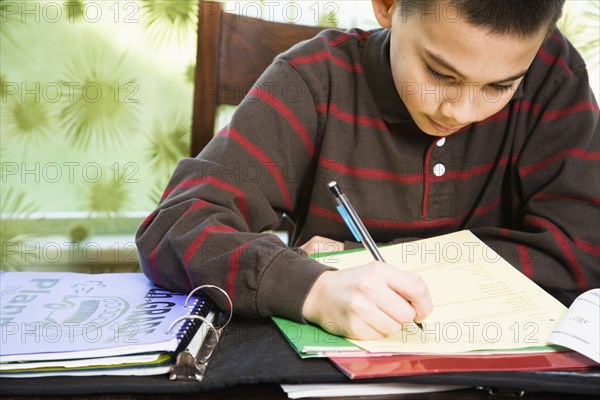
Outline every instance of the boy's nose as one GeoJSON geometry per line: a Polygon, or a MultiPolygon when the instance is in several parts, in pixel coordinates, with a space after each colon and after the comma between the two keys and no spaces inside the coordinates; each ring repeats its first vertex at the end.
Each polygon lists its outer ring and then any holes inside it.
{"type": "Polygon", "coordinates": [[[467,125],[476,121],[477,119],[477,105],[474,99],[464,95],[459,97],[451,99],[443,99],[442,103],[440,107],[441,114],[449,120],[454,121],[454,125],[461,126],[467,125]]]}

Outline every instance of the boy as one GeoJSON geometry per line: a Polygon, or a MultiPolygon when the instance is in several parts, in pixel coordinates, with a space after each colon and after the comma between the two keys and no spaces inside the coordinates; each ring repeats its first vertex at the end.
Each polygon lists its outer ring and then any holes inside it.
{"type": "Polygon", "coordinates": [[[326,184],[333,179],[340,183],[377,243],[392,243],[469,229],[535,282],[548,289],[582,290],[599,285],[600,158],[598,108],[589,87],[585,65],[575,50],[554,27],[564,0],[527,1],[479,0],[434,1],[373,0],[375,16],[384,29],[369,31],[327,31],[279,56],[251,90],[231,121],[197,157],[180,161],[157,210],[144,221],[136,237],[144,272],[157,283],[184,292],[204,283],[222,286],[233,299],[235,312],[246,315],[279,316],[337,327],[336,334],[367,340],[395,333],[407,321],[421,322],[431,311],[432,303],[427,287],[418,276],[378,262],[342,271],[330,270],[305,256],[303,251],[334,250],[353,246],[351,234],[335,210],[335,202],[326,184]],[[259,233],[277,227],[283,212],[291,217],[296,226],[291,243],[301,248],[289,248],[273,235],[259,233]]]}

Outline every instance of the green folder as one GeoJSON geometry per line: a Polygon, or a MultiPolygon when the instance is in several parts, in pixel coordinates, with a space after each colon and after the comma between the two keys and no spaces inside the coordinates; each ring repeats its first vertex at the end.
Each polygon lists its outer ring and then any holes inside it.
{"type": "Polygon", "coordinates": [[[316,325],[300,323],[277,317],[272,317],[272,319],[285,337],[301,358],[321,357],[325,357],[335,352],[362,352],[363,349],[343,338],[329,333],[316,325]]]}
{"type": "MultiPolygon", "coordinates": [[[[335,352],[357,352],[364,351],[363,349],[342,337],[334,335],[315,325],[311,324],[304,324],[278,317],[272,317],[272,319],[285,337],[301,358],[327,357],[328,354],[335,352]]],[[[309,257],[315,259],[329,256],[357,251],[365,251],[363,249],[348,250],[309,255],[309,257]]]]}

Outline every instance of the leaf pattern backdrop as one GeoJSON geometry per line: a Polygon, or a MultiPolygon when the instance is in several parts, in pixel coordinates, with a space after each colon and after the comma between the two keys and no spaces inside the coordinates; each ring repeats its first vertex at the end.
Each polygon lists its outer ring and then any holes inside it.
{"type": "Polygon", "coordinates": [[[22,193],[43,212],[61,212],[78,211],[93,215],[118,216],[125,212],[150,210],[155,204],[151,188],[165,183],[177,159],[186,155],[189,138],[193,84],[186,72],[195,62],[195,38],[198,5],[196,0],[88,1],[0,1],[1,37],[1,144],[3,194],[7,191],[22,193]]]}

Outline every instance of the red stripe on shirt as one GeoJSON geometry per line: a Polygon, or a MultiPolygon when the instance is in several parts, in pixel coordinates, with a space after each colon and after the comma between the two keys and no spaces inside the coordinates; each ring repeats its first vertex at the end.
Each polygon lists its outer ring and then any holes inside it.
{"type": "MultiPolygon", "coordinates": [[[[432,176],[433,180],[437,182],[441,181],[450,180],[467,180],[472,178],[477,175],[484,174],[491,170],[492,168],[497,167],[504,167],[508,164],[509,156],[502,156],[497,162],[479,165],[466,170],[462,170],[448,171],[443,175],[439,177],[435,176],[436,175],[432,176]]],[[[514,154],[512,158],[515,158],[514,154]]]]}
{"type": "Polygon", "coordinates": [[[193,178],[185,180],[172,187],[166,189],[161,200],[167,197],[174,191],[183,188],[197,186],[203,184],[207,184],[212,185],[222,190],[224,190],[234,195],[236,204],[247,224],[249,222],[248,215],[248,210],[244,192],[238,188],[212,176],[208,176],[200,178],[193,178]]]}
{"type": "Polygon", "coordinates": [[[304,126],[292,111],[282,102],[273,95],[260,88],[254,86],[249,92],[248,96],[259,98],[279,112],[294,130],[304,144],[304,145],[309,156],[312,156],[314,152],[314,146],[304,126]]]}
{"type": "Polygon", "coordinates": [[[274,178],[284,202],[285,207],[290,211],[292,207],[291,202],[291,197],[288,189],[286,185],[281,171],[276,167],[274,162],[261,150],[246,138],[242,136],[239,132],[232,128],[227,128],[218,133],[225,137],[229,137],[233,139],[260,162],[268,171],[270,175],[274,178]]]}
{"type": "Polygon", "coordinates": [[[385,132],[388,132],[387,126],[383,120],[376,118],[350,113],[345,111],[339,110],[336,104],[332,103],[321,103],[316,105],[317,112],[321,114],[327,114],[332,115],[341,121],[355,125],[366,127],[373,127],[381,130],[385,132]]]}
{"type": "Polygon", "coordinates": [[[414,183],[419,183],[423,181],[423,177],[422,174],[399,174],[388,171],[368,168],[362,168],[352,167],[327,158],[322,155],[319,160],[319,165],[324,168],[332,171],[346,175],[370,179],[375,179],[386,180],[405,184],[414,183]]]}
{"type": "Polygon", "coordinates": [[[365,40],[370,37],[370,32],[364,32],[358,33],[352,32],[350,33],[342,33],[333,39],[329,39],[329,40],[323,37],[319,38],[330,45],[330,46],[335,47],[349,40],[353,39],[357,39],[361,41],[365,40]]]}
{"type": "Polygon", "coordinates": [[[580,290],[584,290],[586,287],[585,279],[580,265],[576,257],[567,240],[557,226],[546,220],[538,217],[528,216],[525,220],[534,225],[543,228],[549,231],[552,235],[568,265],[573,273],[577,286],[580,290]]]}
{"type": "Polygon", "coordinates": [[[555,31],[554,31],[550,37],[554,40],[555,40],[562,44],[564,49],[565,47],[566,49],[566,44],[567,44],[564,38],[555,31]]]}
{"type": "Polygon", "coordinates": [[[326,60],[331,60],[331,62],[343,68],[353,72],[363,72],[363,68],[361,64],[357,63],[354,64],[333,55],[327,50],[323,50],[313,54],[305,56],[296,57],[290,60],[290,65],[296,66],[304,64],[312,64],[326,60]]]}
{"type": "MultiPolygon", "coordinates": [[[[149,256],[148,261],[150,269],[150,273],[152,277],[154,282],[160,285],[161,281],[157,270],[156,259],[157,254],[160,244],[160,242],[152,251],[149,256]]],[[[206,207],[210,204],[205,201],[199,200],[191,204],[188,208],[182,215],[182,217],[192,212],[206,207]]]]}
{"type": "Polygon", "coordinates": [[[537,192],[533,197],[534,199],[541,200],[571,200],[589,203],[593,204],[600,205],[600,198],[587,198],[571,196],[560,195],[552,194],[548,194],[541,192],[537,192]]]}
{"type": "Polygon", "coordinates": [[[227,226],[208,226],[201,231],[199,235],[196,236],[188,246],[184,252],[183,257],[183,267],[188,280],[188,285],[191,291],[193,287],[191,276],[188,267],[192,258],[197,252],[204,242],[207,236],[212,233],[219,232],[233,232],[237,230],[227,226]]]}
{"type": "MultiPolygon", "coordinates": [[[[365,226],[373,228],[383,228],[405,230],[420,229],[424,229],[436,227],[457,226],[469,216],[468,212],[459,217],[435,219],[430,220],[410,221],[395,221],[370,219],[366,218],[362,220],[365,226]]],[[[311,204],[308,211],[313,215],[342,223],[345,223],[338,212],[330,210],[311,204]]],[[[501,198],[499,197],[490,204],[478,207],[471,214],[477,216],[482,216],[494,210],[499,205],[501,198]]]]}
{"type": "Polygon", "coordinates": [[[531,165],[520,167],[518,170],[522,176],[526,176],[541,169],[554,162],[563,158],[568,157],[573,157],[578,158],[584,160],[600,160],[600,152],[587,151],[582,149],[576,148],[567,149],[555,154],[547,159],[531,165]]]}
{"type": "Polygon", "coordinates": [[[555,110],[547,111],[542,115],[541,120],[545,121],[549,121],[554,120],[576,113],[589,110],[599,113],[599,109],[597,105],[591,102],[587,101],[577,103],[567,108],[560,110],[555,110]]]}
{"type": "MultiPolygon", "coordinates": [[[[409,222],[399,221],[379,220],[364,218],[363,222],[365,226],[373,228],[396,229],[402,230],[425,229],[433,227],[448,226],[456,225],[458,220],[457,218],[447,218],[435,220],[421,221],[407,221],[409,222]]],[[[339,213],[311,204],[308,211],[313,215],[342,223],[344,222],[339,213]]]]}
{"type": "Polygon", "coordinates": [[[505,108],[501,110],[497,113],[481,121],[477,122],[477,124],[485,124],[498,121],[503,121],[507,119],[509,114],[508,109],[506,106],[505,108]]]}
{"type": "Polygon", "coordinates": [[[598,246],[578,238],[573,238],[573,240],[576,246],[583,251],[593,255],[597,257],[600,257],[600,246],[598,246]]]}
{"type": "Polygon", "coordinates": [[[153,221],[157,214],[156,212],[153,212],[145,218],[141,224],[141,227],[143,227],[148,225],[153,221]]]}
{"type": "Polygon", "coordinates": [[[532,103],[524,100],[513,101],[512,106],[510,103],[501,110],[495,114],[477,123],[478,124],[485,124],[498,121],[503,121],[507,119],[509,115],[509,110],[514,113],[523,111],[536,114],[540,112],[541,108],[540,104],[536,103],[532,103]]]}
{"type": "Polygon", "coordinates": [[[209,203],[203,200],[197,200],[189,206],[187,210],[184,212],[182,216],[184,216],[190,213],[206,207],[210,205],[209,203]]]}
{"type": "Polygon", "coordinates": [[[487,205],[480,206],[476,208],[475,209],[472,214],[475,216],[483,216],[488,214],[494,211],[501,203],[502,198],[500,196],[495,200],[487,205]]]}
{"type": "Polygon", "coordinates": [[[433,140],[430,144],[426,152],[424,160],[423,174],[423,178],[424,186],[423,191],[422,206],[421,215],[422,219],[427,217],[427,208],[429,195],[430,183],[430,177],[435,176],[432,171],[429,171],[431,154],[433,149],[436,145],[437,140],[433,140]]]}
{"type": "Polygon", "coordinates": [[[540,48],[537,54],[536,58],[540,59],[544,62],[549,65],[558,65],[564,70],[570,74],[572,75],[573,73],[570,68],[566,65],[562,56],[558,55],[554,57],[550,55],[542,48],[540,48]]]}
{"type": "Polygon", "coordinates": [[[521,111],[530,112],[535,114],[539,113],[541,109],[541,105],[537,103],[532,103],[528,101],[520,99],[521,100],[519,100],[513,104],[512,109],[513,112],[517,112],[521,111]]]}
{"type": "Polygon", "coordinates": [[[522,269],[522,273],[529,278],[532,279],[533,275],[532,267],[529,255],[526,246],[521,244],[517,244],[517,250],[520,264],[522,269]]]}
{"type": "MultiPolygon", "coordinates": [[[[385,180],[406,184],[414,184],[424,182],[424,174],[398,174],[393,172],[368,168],[362,168],[352,167],[322,156],[319,161],[319,165],[324,168],[342,174],[361,178],[385,180]]],[[[447,171],[443,176],[437,177],[430,172],[430,177],[434,182],[438,182],[446,180],[468,180],[479,174],[484,174],[494,167],[504,167],[508,164],[509,156],[503,156],[497,162],[479,165],[467,170],[447,171]]],[[[512,155],[513,162],[519,155],[512,155]]]]}
{"type": "Polygon", "coordinates": [[[233,250],[230,256],[229,261],[228,270],[226,278],[226,291],[233,302],[235,294],[235,289],[234,282],[237,275],[239,269],[239,265],[242,254],[245,249],[250,243],[250,241],[240,246],[233,250]]]}
{"type": "Polygon", "coordinates": [[[149,256],[148,258],[148,262],[150,269],[150,274],[152,278],[152,281],[156,283],[157,285],[161,285],[161,281],[158,273],[156,261],[156,257],[158,249],[158,244],[152,251],[149,256]]]}

